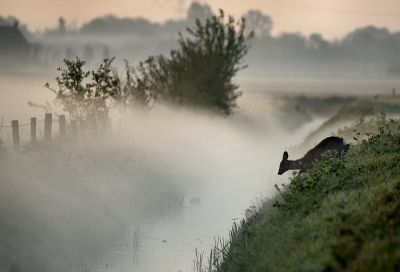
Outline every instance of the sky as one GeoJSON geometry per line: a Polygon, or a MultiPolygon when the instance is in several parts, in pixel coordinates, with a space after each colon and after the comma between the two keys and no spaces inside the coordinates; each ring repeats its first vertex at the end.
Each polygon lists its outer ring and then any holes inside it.
{"type": "MultiPolygon", "coordinates": [[[[359,27],[370,25],[387,28],[391,31],[400,31],[400,0],[297,0],[210,0],[206,1],[200,0],[200,4],[209,4],[215,13],[221,7],[226,13],[239,17],[251,9],[258,9],[272,17],[274,24],[273,34],[278,34],[282,32],[300,32],[305,35],[320,33],[326,38],[331,40],[342,37],[347,33],[359,27]]],[[[61,15],[67,20],[67,26],[75,28],[97,17],[111,14],[121,17],[143,17],[155,22],[163,22],[169,19],[178,19],[185,15],[181,10],[187,10],[193,0],[151,0],[147,1],[137,0],[12,0],[0,0],[1,7],[0,15],[6,17],[11,15],[17,17],[22,24],[27,24],[30,31],[43,30],[47,28],[55,28],[58,23],[58,19],[61,15]]]]}

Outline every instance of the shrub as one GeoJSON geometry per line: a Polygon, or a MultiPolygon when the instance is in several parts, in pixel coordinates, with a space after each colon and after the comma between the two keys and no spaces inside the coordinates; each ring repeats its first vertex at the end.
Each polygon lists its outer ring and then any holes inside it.
{"type": "MultiPolygon", "coordinates": [[[[112,59],[104,59],[104,63],[100,65],[97,71],[85,71],[81,68],[85,65],[85,61],[80,60],[77,56],[76,61],[64,59],[64,62],[67,67],[66,69],[60,68],[56,69],[62,73],[61,77],[57,77],[58,90],[49,87],[49,82],[44,85],[56,94],[54,104],[63,108],[63,110],[69,113],[71,118],[87,124],[85,128],[91,135],[96,136],[105,128],[109,117],[109,111],[110,105],[109,98],[114,95],[115,89],[118,84],[118,79],[112,75],[110,66],[114,58],[112,59]],[[83,83],[91,75],[92,82],[83,83]]],[[[47,111],[51,111],[51,106],[49,102],[44,106],[29,102],[30,106],[42,107],[47,111]]]]}
{"type": "Polygon", "coordinates": [[[154,92],[149,91],[145,88],[146,84],[143,84],[143,82],[135,76],[135,71],[134,67],[129,66],[128,60],[125,60],[125,81],[122,81],[115,71],[114,76],[119,80],[114,93],[113,96],[114,101],[121,106],[135,106],[150,107],[154,106],[155,99],[154,92]]]}
{"type": "Polygon", "coordinates": [[[197,20],[195,28],[187,28],[189,36],[186,40],[180,32],[178,41],[180,49],[171,51],[170,59],[162,55],[156,56],[151,56],[143,62],[139,63],[136,69],[130,69],[128,79],[130,83],[127,87],[115,96],[117,100],[128,103],[134,101],[144,102],[148,104],[157,100],[165,101],[174,105],[182,105],[199,107],[227,115],[231,114],[236,107],[236,99],[242,94],[237,91],[238,85],[232,84],[232,79],[238,71],[244,68],[242,61],[250,47],[249,41],[253,36],[252,32],[248,35],[244,35],[245,25],[245,20],[236,21],[232,16],[228,16],[228,22],[224,24],[225,16],[221,9],[220,15],[207,19],[204,24],[197,20]]]}

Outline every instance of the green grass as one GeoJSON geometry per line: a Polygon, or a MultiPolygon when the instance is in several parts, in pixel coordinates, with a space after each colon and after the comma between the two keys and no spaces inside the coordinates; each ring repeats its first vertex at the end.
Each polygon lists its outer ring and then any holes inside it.
{"type": "Polygon", "coordinates": [[[355,133],[356,144],[343,156],[331,153],[326,154],[321,162],[317,163],[313,170],[300,176],[295,174],[287,185],[277,186],[275,196],[259,202],[242,222],[232,228],[230,241],[224,244],[224,248],[217,246],[216,250],[220,252],[218,263],[215,268],[220,271],[400,271],[400,144],[399,121],[394,120],[381,126],[378,133],[370,135],[368,140],[362,139],[355,133]]]}
{"type": "MultiPolygon", "coordinates": [[[[366,132],[376,132],[378,127],[382,124],[370,122],[368,126],[360,127],[360,123],[354,123],[354,120],[362,121],[365,126],[371,118],[375,118],[383,112],[390,116],[398,116],[400,113],[400,96],[373,96],[375,97],[361,98],[355,102],[344,106],[333,116],[328,120],[319,128],[309,135],[300,148],[302,152],[306,151],[314,146],[322,139],[331,135],[336,134],[337,129],[347,130],[351,129],[350,132],[352,133],[355,125],[357,130],[357,131],[365,129],[366,132]],[[376,126],[372,130],[368,131],[371,126],[376,126]]],[[[338,134],[345,137],[346,141],[351,142],[353,137],[348,134],[338,134]]]]}

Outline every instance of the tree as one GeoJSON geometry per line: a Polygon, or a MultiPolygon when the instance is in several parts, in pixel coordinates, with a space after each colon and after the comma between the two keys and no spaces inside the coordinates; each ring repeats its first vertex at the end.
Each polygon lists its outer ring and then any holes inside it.
{"type": "Polygon", "coordinates": [[[193,2],[189,8],[187,15],[188,21],[193,22],[195,22],[198,18],[201,22],[205,22],[206,20],[207,19],[212,18],[213,14],[209,5],[206,4],[202,5],[197,2],[193,2]]]}
{"type": "Polygon", "coordinates": [[[273,23],[271,17],[267,15],[262,14],[261,11],[257,10],[249,10],[244,16],[245,19],[248,27],[248,29],[253,30],[255,34],[255,36],[260,37],[269,37],[273,26],[273,23]]]}
{"type": "MultiPolygon", "coordinates": [[[[69,113],[71,118],[83,122],[87,124],[86,129],[93,136],[98,136],[107,125],[110,105],[109,100],[114,94],[118,81],[112,74],[110,66],[114,58],[112,59],[104,59],[104,63],[100,65],[97,71],[85,71],[81,68],[85,65],[85,61],[80,60],[77,56],[76,61],[64,59],[64,62],[67,67],[66,69],[60,68],[56,69],[62,73],[61,77],[56,78],[58,85],[58,90],[51,88],[47,82],[46,87],[56,94],[54,104],[63,108],[63,110],[69,113]],[[84,83],[90,75],[92,82],[84,83]]],[[[48,111],[52,108],[49,103],[45,106],[42,106],[29,102],[30,106],[42,107],[48,111]]]]}
{"type": "Polygon", "coordinates": [[[59,25],[58,30],[59,34],[65,34],[66,32],[66,22],[64,18],[62,17],[60,17],[59,20],[59,25]]]}
{"type": "Polygon", "coordinates": [[[253,36],[253,31],[245,36],[245,20],[236,21],[232,16],[228,16],[228,21],[224,23],[225,17],[221,9],[219,16],[213,16],[204,23],[196,19],[196,26],[192,28],[186,28],[190,37],[184,38],[180,32],[178,41],[180,49],[171,51],[170,58],[162,56],[151,56],[146,61],[140,62],[132,74],[132,82],[128,97],[144,96],[143,101],[165,101],[174,105],[184,105],[204,108],[227,115],[231,114],[236,107],[236,99],[242,94],[237,91],[238,86],[232,83],[232,79],[238,71],[246,67],[242,65],[243,58],[247,53],[250,47],[249,41],[253,36]]]}
{"type": "Polygon", "coordinates": [[[317,33],[314,33],[309,36],[310,45],[314,48],[318,49],[322,49],[324,50],[329,46],[329,42],[324,39],[322,35],[317,33]]]}
{"type": "Polygon", "coordinates": [[[117,79],[118,83],[113,94],[113,98],[116,103],[120,106],[136,106],[149,107],[151,108],[154,104],[155,100],[153,96],[154,92],[147,90],[146,87],[147,83],[142,82],[139,78],[135,77],[135,71],[134,67],[129,66],[128,60],[124,60],[125,62],[125,67],[126,71],[125,76],[126,80],[122,81],[118,75],[117,71],[114,72],[114,77],[117,79]]]}

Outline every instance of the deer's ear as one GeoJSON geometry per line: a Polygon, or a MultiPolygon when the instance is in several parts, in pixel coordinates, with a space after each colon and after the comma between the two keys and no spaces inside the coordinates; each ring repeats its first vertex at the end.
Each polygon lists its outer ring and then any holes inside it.
{"type": "Polygon", "coordinates": [[[288,158],[288,153],[286,150],[283,154],[283,160],[287,160],[288,158]]]}

